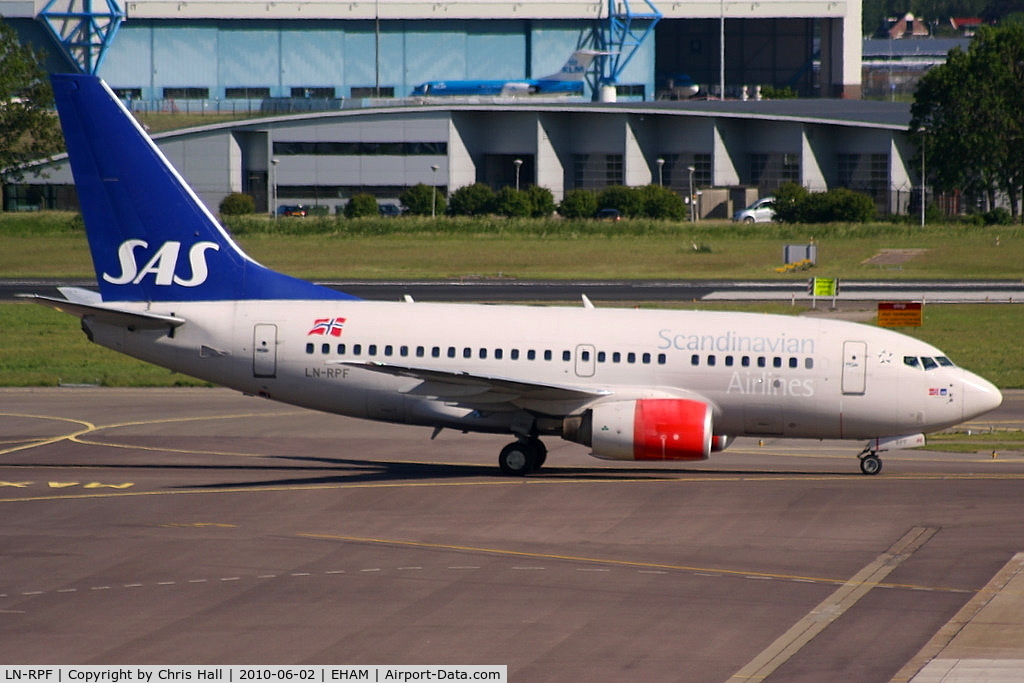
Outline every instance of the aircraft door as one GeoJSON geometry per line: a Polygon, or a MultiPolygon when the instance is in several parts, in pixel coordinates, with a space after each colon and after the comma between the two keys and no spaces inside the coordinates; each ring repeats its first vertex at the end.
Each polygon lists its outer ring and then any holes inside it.
{"type": "Polygon", "coordinates": [[[255,324],[253,335],[253,373],[255,377],[271,378],[276,377],[277,326],[273,324],[255,324]]]}
{"type": "Polygon", "coordinates": [[[576,346],[575,369],[576,375],[580,377],[592,377],[595,373],[595,349],[593,345],[582,344],[576,346]]]}
{"type": "Polygon", "coordinates": [[[843,358],[841,388],[843,394],[864,394],[866,389],[866,371],[867,367],[866,360],[866,343],[858,341],[845,341],[843,345],[843,358]]]}

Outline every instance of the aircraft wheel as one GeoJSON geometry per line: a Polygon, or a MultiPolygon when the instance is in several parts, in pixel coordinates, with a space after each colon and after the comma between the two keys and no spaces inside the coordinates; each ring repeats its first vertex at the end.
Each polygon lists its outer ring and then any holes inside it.
{"type": "Polygon", "coordinates": [[[534,452],[534,471],[539,470],[545,463],[547,455],[547,448],[540,439],[534,437],[529,440],[528,444],[534,452]]]}
{"type": "Polygon", "coordinates": [[[499,456],[499,466],[503,474],[511,476],[524,476],[536,469],[538,460],[535,449],[527,443],[516,441],[504,447],[499,456]]]}
{"type": "Polygon", "coordinates": [[[882,470],[882,462],[878,456],[873,454],[871,454],[861,458],[860,463],[860,467],[863,474],[868,475],[876,475],[882,470]]]}

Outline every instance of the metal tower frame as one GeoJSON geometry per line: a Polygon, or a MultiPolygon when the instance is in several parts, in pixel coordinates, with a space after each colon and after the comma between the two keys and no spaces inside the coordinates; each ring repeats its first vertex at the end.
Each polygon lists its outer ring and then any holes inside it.
{"type": "Polygon", "coordinates": [[[598,49],[606,53],[600,59],[600,85],[614,85],[639,48],[652,32],[663,15],[650,0],[643,0],[647,11],[634,11],[629,0],[608,0],[608,18],[597,31],[598,49]],[[644,22],[644,26],[633,26],[636,21],[644,22]]]}
{"type": "Polygon", "coordinates": [[[95,5],[102,5],[106,9],[94,9],[94,0],[50,0],[37,17],[43,23],[60,46],[63,53],[83,73],[96,75],[119,27],[126,15],[116,0],[96,0],[95,5]]]}

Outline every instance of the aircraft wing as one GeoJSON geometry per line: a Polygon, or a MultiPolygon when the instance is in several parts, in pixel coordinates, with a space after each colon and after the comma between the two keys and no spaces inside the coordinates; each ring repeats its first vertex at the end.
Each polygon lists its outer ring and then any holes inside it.
{"type": "Polygon", "coordinates": [[[424,383],[415,387],[407,393],[431,396],[465,405],[493,404],[507,402],[589,401],[612,393],[601,389],[584,389],[576,386],[531,382],[501,377],[377,362],[349,361],[338,361],[337,364],[357,367],[384,374],[421,380],[424,383]]]}
{"type": "MultiPolygon", "coordinates": [[[[122,309],[103,303],[97,296],[95,300],[86,296],[77,296],[73,298],[61,299],[32,294],[18,294],[19,298],[27,299],[56,310],[83,318],[89,317],[103,323],[118,325],[134,329],[162,329],[179,326],[185,323],[184,319],[175,316],[122,309]]],[[[68,294],[67,288],[61,288],[63,293],[68,294]]],[[[80,293],[87,290],[75,290],[80,293]]]]}

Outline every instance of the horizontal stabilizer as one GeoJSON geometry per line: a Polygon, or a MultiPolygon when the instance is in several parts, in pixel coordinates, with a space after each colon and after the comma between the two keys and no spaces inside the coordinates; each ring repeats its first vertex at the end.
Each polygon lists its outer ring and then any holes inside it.
{"type": "Polygon", "coordinates": [[[165,329],[169,327],[177,327],[185,323],[184,319],[170,315],[133,311],[112,307],[108,305],[85,303],[68,299],[62,299],[47,297],[35,294],[18,294],[17,296],[54,309],[64,313],[75,315],[81,318],[90,318],[102,323],[117,325],[134,329],[165,329]]]}

